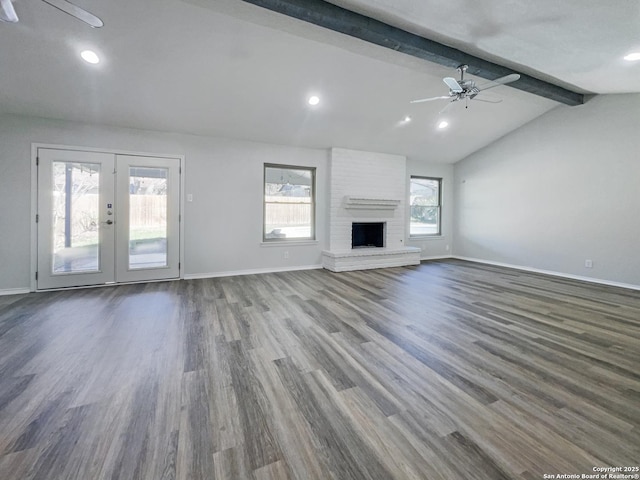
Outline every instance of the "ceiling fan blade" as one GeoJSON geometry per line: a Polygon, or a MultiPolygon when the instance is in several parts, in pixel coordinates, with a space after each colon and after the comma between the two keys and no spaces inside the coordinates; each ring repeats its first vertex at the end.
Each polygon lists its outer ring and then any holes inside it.
{"type": "Polygon", "coordinates": [[[420,103],[432,101],[436,100],[447,99],[452,98],[449,96],[439,96],[437,97],[433,97],[421,99],[410,101],[410,103],[420,103]]]}
{"type": "Polygon", "coordinates": [[[443,80],[446,85],[448,86],[451,91],[456,93],[460,93],[464,90],[463,89],[457,81],[457,80],[451,77],[445,77],[443,80]]]}
{"type": "Polygon", "coordinates": [[[41,0],[46,3],[80,20],[94,28],[99,28],[104,25],[103,21],[99,18],[74,4],[66,0],[41,0]]]}
{"type": "Polygon", "coordinates": [[[12,23],[17,23],[19,20],[11,1],[12,0],[0,0],[0,21],[12,23]]]}
{"type": "Polygon", "coordinates": [[[516,81],[520,78],[520,75],[514,73],[494,80],[477,88],[481,91],[496,87],[497,86],[502,85],[516,81]]]}

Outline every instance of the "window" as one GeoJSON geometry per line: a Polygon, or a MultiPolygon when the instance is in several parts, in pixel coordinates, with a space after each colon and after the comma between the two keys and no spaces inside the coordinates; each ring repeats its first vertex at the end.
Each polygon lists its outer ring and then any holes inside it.
{"type": "Polygon", "coordinates": [[[410,236],[441,235],[441,191],[442,179],[438,178],[418,177],[412,176],[410,180],[410,236]]]}
{"type": "Polygon", "coordinates": [[[264,224],[263,237],[264,241],[311,240],[315,240],[315,168],[265,164],[264,170],[264,224]]]}

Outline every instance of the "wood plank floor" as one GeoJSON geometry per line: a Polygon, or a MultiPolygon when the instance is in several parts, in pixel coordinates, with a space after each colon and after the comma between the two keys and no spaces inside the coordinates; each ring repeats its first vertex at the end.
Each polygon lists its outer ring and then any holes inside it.
{"type": "Polygon", "coordinates": [[[478,479],[542,479],[544,474],[590,474],[594,466],[632,466],[640,464],[640,293],[454,260],[424,263],[420,266],[335,274],[320,270],[31,294],[0,302],[0,479],[301,479],[478,479]]]}

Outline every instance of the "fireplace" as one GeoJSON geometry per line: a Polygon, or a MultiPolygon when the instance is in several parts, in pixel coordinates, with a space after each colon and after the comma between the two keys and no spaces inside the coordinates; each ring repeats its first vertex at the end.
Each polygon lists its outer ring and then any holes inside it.
{"type": "Polygon", "coordinates": [[[328,248],[322,252],[322,266],[333,272],[338,272],[395,267],[420,264],[421,248],[405,246],[407,214],[405,206],[408,199],[406,157],[381,153],[332,148],[329,166],[329,173],[328,248]]]}
{"type": "Polygon", "coordinates": [[[381,248],[385,246],[385,222],[354,222],[352,225],[352,249],[361,248],[370,248],[374,247],[381,248]]]}

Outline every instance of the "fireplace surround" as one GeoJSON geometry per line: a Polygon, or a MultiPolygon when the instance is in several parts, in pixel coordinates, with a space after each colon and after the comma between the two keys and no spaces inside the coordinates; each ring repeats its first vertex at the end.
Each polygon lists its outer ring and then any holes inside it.
{"type": "Polygon", "coordinates": [[[329,249],[322,252],[322,267],[335,272],[413,265],[420,264],[420,248],[404,246],[406,235],[406,193],[408,181],[406,170],[406,158],[402,156],[335,148],[331,149],[330,173],[329,249]],[[367,234],[354,245],[354,224],[375,224],[382,225],[382,244],[379,238],[379,225],[375,235],[367,239],[367,234]]]}

